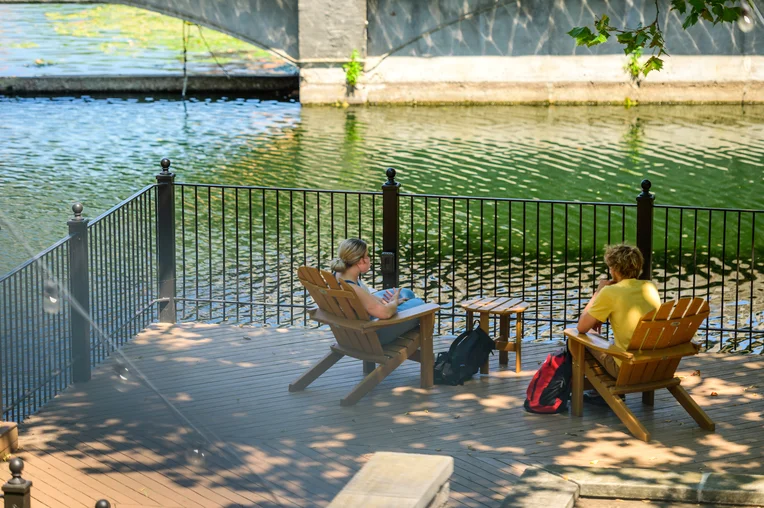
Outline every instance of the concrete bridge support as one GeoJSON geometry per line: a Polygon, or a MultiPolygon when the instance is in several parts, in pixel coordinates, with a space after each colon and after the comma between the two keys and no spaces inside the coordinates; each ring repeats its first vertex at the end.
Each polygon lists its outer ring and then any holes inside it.
{"type": "Polygon", "coordinates": [[[301,0],[299,6],[300,101],[304,103],[320,103],[353,100],[354,90],[345,85],[345,75],[342,65],[347,62],[354,50],[358,51],[362,60],[367,54],[367,0],[301,0]]]}

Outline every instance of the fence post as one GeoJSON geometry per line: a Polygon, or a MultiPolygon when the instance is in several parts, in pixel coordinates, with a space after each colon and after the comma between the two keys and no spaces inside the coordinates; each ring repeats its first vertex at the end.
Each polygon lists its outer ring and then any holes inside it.
{"type": "Polygon", "coordinates": [[[652,255],[653,239],[654,195],[649,192],[651,188],[651,182],[646,179],[641,182],[642,192],[636,197],[637,205],[637,225],[636,238],[637,246],[641,252],[644,258],[643,271],[639,278],[643,280],[651,280],[652,276],[652,255]]]}
{"type": "Polygon", "coordinates": [[[175,222],[174,173],[169,172],[171,161],[165,157],[160,162],[162,170],[156,177],[158,185],[157,190],[157,234],[159,298],[163,300],[159,304],[159,317],[161,323],[176,323],[176,261],[175,238],[175,222]]]}
{"type": "Polygon", "coordinates": [[[381,270],[383,278],[383,288],[392,288],[398,286],[399,278],[399,195],[400,183],[395,181],[396,172],[394,168],[387,168],[386,172],[387,180],[382,186],[383,196],[383,235],[381,261],[381,270]]]}
{"type": "Polygon", "coordinates": [[[23,461],[19,458],[13,458],[10,462],[9,467],[13,477],[1,487],[4,494],[4,508],[31,508],[31,492],[32,482],[22,478],[21,473],[24,467],[23,461]]]}
{"type": "Polygon", "coordinates": [[[87,219],[82,218],[83,204],[76,203],[71,207],[75,217],[67,222],[70,235],[74,235],[69,242],[69,293],[72,304],[70,325],[71,333],[71,356],[73,360],[73,382],[88,382],[91,376],[90,345],[89,271],[88,238],[87,219]]]}

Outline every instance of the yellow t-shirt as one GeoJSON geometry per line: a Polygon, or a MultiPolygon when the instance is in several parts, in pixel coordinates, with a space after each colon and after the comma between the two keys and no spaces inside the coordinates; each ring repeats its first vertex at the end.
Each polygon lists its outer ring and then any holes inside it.
{"type": "MultiPolygon", "coordinates": [[[[640,320],[647,312],[659,308],[661,304],[659,293],[655,285],[650,281],[634,279],[624,279],[616,284],[603,287],[593,300],[588,312],[593,317],[599,321],[604,322],[609,319],[615,341],[615,345],[624,350],[627,349],[633,334],[640,320]]],[[[620,361],[616,358],[616,362],[620,365],[620,361]]]]}

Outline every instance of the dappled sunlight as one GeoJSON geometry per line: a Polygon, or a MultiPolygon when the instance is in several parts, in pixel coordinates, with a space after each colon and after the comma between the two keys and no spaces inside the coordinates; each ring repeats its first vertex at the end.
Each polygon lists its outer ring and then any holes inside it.
{"type": "Polygon", "coordinates": [[[500,409],[506,409],[517,408],[523,405],[522,404],[524,399],[520,399],[517,397],[502,395],[493,395],[480,400],[480,404],[490,412],[494,412],[500,409]]]}
{"type": "Polygon", "coordinates": [[[638,394],[627,395],[626,404],[650,431],[653,440],[647,444],[632,437],[617,417],[606,408],[585,406],[583,416],[530,414],[521,408],[533,369],[556,345],[528,344],[524,350],[525,369],[519,374],[498,366],[494,357],[490,375],[478,376],[461,386],[438,385],[429,390],[420,388],[419,363],[406,362],[353,406],[340,407],[340,399],[364,378],[360,361],[342,359],[302,392],[290,393],[286,387],[309,365],[326,354],[326,333],[267,330],[267,334],[253,330],[251,340],[242,340],[243,330],[237,327],[188,324],[149,330],[122,350],[166,400],[188,416],[190,422],[215,438],[202,447],[196,436],[137,374],[113,368],[111,359],[95,369],[92,382],[70,388],[29,419],[21,441],[30,444],[26,454],[63,453],[73,466],[68,475],[126,476],[136,486],[141,475],[158,474],[150,490],[152,503],[171,506],[170,487],[223,489],[235,504],[281,505],[271,499],[310,499],[318,505],[326,504],[377,450],[450,455],[456,459],[455,482],[485,481],[508,490],[527,464],[616,468],[633,467],[664,470],[717,471],[755,471],[762,468],[764,405],[759,387],[764,385],[764,369],[752,369],[746,365],[764,365],[764,359],[703,354],[683,362],[678,372],[686,389],[717,424],[716,434],[702,430],[666,390],[656,392],[654,407],[644,406],[638,394]],[[176,347],[177,330],[198,348],[176,347]],[[270,342],[276,333],[285,338],[283,343],[270,342]]]}

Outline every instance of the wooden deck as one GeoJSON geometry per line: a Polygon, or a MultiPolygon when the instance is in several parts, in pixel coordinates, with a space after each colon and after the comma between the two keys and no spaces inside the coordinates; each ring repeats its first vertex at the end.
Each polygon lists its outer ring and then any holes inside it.
{"type": "MultiPolygon", "coordinates": [[[[491,372],[459,387],[437,386],[429,391],[418,389],[419,364],[407,361],[354,407],[340,408],[339,401],[362,377],[361,362],[345,358],[302,393],[288,393],[287,384],[327,351],[332,339],[328,332],[199,324],[153,325],[122,350],[148,380],[147,385],[131,367],[122,380],[115,372],[116,357],[96,369],[90,383],[72,387],[23,424],[20,435],[26,467],[23,476],[33,481],[33,506],[92,507],[98,498],[108,498],[115,507],[275,506],[280,505],[319,506],[327,504],[373,452],[382,450],[453,455],[455,462],[451,498],[453,506],[498,506],[527,464],[555,464],[761,472],[764,468],[764,358],[708,354],[684,360],[679,370],[684,386],[717,423],[717,433],[703,432],[665,390],[657,393],[654,408],[642,407],[640,395],[628,395],[627,402],[655,437],[649,445],[632,438],[608,408],[586,407],[583,419],[560,415],[530,415],[522,409],[526,388],[534,370],[555,345],[526,345],[523,354],[523,372],[515,375],[513,358],[510,368],[498,369],[498,354],[492,358],[491,372]],[[191,429],[194,425],[215,444],[204,445],[191,429]],[[203,461],[193,450],[203,446],[203,461]]],[[[435,351],[444,350],[452,337],[435,338],[435,351]]]]}

